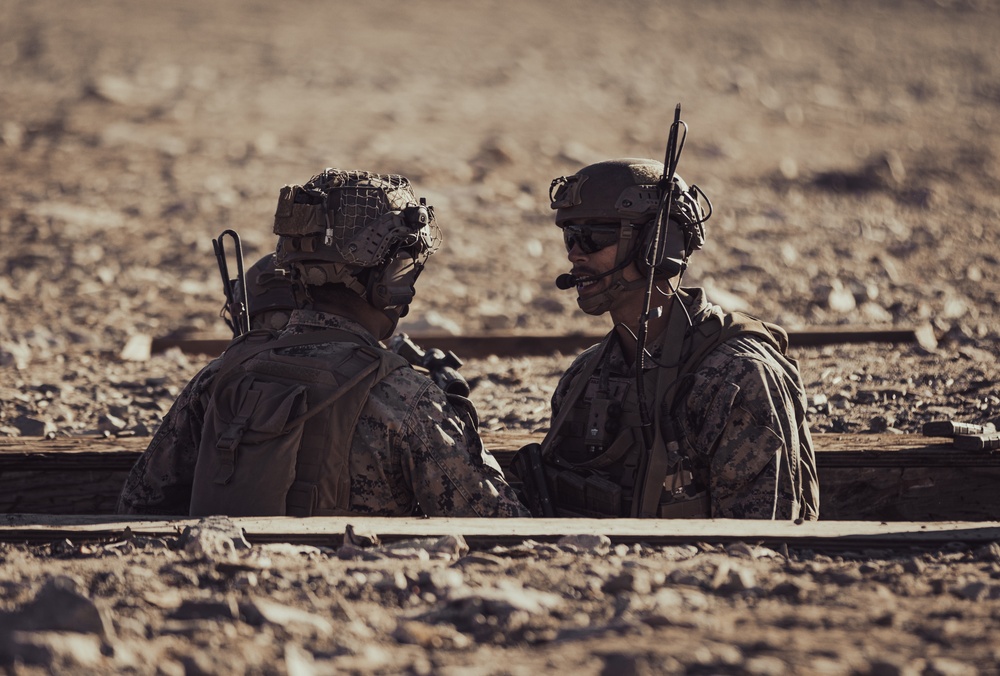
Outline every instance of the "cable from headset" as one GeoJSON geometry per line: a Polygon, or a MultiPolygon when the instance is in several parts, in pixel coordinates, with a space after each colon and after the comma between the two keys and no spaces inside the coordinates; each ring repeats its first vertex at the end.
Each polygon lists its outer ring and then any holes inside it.
{"type": "MultiPolygon", "coordinates": [[[[666,280],[668,287],[672,291],[668,294],[657,286],[656,288],[658,292],[664,295],[673,296],[675,300],[671,305],[671,311],[673,311],[674,304],[679,304],[684,313],[687,324],[685,331],[685,340],[689,331],[693,328],[694,322],[689,310],[687,306],[679,299],[677,295],[680,288],[683,275],[683,270],[678,277],[676,289],[670,282],[670,280],[666,280]]],[[[645,355],[656,367],[663,368],[673,368],[679,365],[683,358],[679,357],[676,363],[670,364],[660,361],[646,349],[645,355]]]]}
{"type": "MultiPolygon", "coordinates": [[[[671,297],[669,296],[676,297],[680,289],[681,283],[683,277],[684,269],[679,274],[677,280],[677,285],[675,288],[669,279],[665,280],[666,285],[668,286],[669,292],[663,290],[657,285],[656,289],[661,295],[671,297]]],[[[689,327],[692,327],[694,322],[687,307],[682,302],[681,305],[686,316],[687,322],[689,327]]]]}

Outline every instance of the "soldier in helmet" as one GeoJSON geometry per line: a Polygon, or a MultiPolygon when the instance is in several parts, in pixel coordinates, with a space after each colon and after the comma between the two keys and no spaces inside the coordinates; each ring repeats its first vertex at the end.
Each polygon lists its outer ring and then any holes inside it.
{"type": "Polygon", "coordinates": [[[119,504],[119,512],[206,515],[371,515],[528,516],[479,437],[477,413],[466,398],[447,394],[379,342],[389,337],[413,300],[415,280],[441,242],[432,207],[416,199],[408,180],[403,176],[328,169],[302,185],[285,186],[280,193],[273,229],[278,238],[274,261],[277,274],[289,279],[295,305],[282,332],[252,331],[233,341],[210,376],[172,409],[128,479],[119,504]]]}
{"type": "Polygon", "coordinates": [[[571,270],[556,281],[560,289],[576,289],[580,309],[591,315],[609,314],[615,326],[602,342],[581,353],[562,377],[552,398],[552,425],[542,445],[523,448],[515,462],[534,512],[563,516],[817,519],[819,498],[815,459],[805,415],[804,388],[795,362],[786,356],[787,335],[778,327],[741,313],[727,313],[709,302],[702,289],[679,286],[690,255],[704,244],[704,226],[711,204],[697,186],[688,186],[678,175],[667,176],[662,162],[629,158],[598,162],[552,182],[550,193],[556,224],[562,231],[571,270]],[[532,453],[541,471],[526,471],[532,453]]]}

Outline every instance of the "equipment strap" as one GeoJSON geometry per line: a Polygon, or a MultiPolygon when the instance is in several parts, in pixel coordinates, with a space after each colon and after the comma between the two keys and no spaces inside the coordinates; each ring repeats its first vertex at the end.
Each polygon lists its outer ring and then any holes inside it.
{"type": "Polygon", "coordinates": [[[346,507],[350,497],[350,475],[346,460],[347,456],[343,454],[344,463],[327,487],[334,486],[331,496],[321,496],[319,488],[323,463],[331,458],[327,431],[350,430],[345,441],[345,448],[349,449],[359,415],[367,399],[367,394],[378,379],[378,370],[382,363],[378,356],[370,355],[370,360],[352,374],[350,378],[318,403],[311,405],[306,413],[288,423],[288,429],[298,425],[303,425],[321,411],[328,411],[333,404],[355,388],[363,385],[365,394],[357,399],[348,411],[341,412],[331,430],[329,420],[317,426],[310,425],[305,428],[295,466],[295,481],[286,500],[287,514],[295,516],[312,516],[321,497],[329,497],[331,503],[346,507]]]}
{"type": "Polygon", "coordinates": [[[662,493],[664,479],[669,469],[680,460],[679,447],[672,424],[668,422],[668,430],[662,428],[662,408],[668,392],[675,389],[681,367],[681,354],[688,325],[684,309],[678,307],[681,301],[675,296],[670,309],[667,327],[662,338],[663,350],[661,357],[666,365],[658,374],[656,381],[656,391],[653,403],[653,421],[654,431],[650,448],[645,449],[644,470],[641,480],[641,489],[632,502],[632,516],[651,518],[659,517],[658,508],[662,493]],[[665,433],[669,433],[669,438],[665,438],[665,433]]]}

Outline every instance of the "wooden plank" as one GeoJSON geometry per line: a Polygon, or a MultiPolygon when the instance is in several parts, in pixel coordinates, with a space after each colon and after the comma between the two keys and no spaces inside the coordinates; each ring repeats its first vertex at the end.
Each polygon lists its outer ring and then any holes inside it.
{"type": "Polygon", "coordinates": [[[789,346],[796,347],[819,346],[841,344],[868,343],[908,343],[917,341],[917,333],[914,328],[906,327],[896,327],[884,329],[873,329],[865,327],[841,327],[820,327],[788,331],[789,346]]]}
{"type": "MultiPolygon", "coordinates": [[[[357,532],[376,533],[383,542],[461,534],[474,549],[516,544],[529,540],[552,542],[568,534],[605,534],[613,543],[663,545],[705,542],[713,544],[747,542],[779,547],[856,550],[892,548],[938,547],[951,543],[980,545],[1000,540],[1000,522],[953,522],[889,523],[870,521],[825,521],[797,524],[790,522],[727,520],[583,519],[499,519],[380,517],[245,517],[232,519],[253,545],[272,541],[338,547],[349,523],[357,532]]],[[[29,515],[13,514],[0,518],[0,542],[46,542],[68,539],[74,542],[119,539],[127,533],[152,537],[173,536],[199,521],[195,519],[159,519],[106,516],[29,515]]]]}
{"type": "Polygon", "coordinates": [[[113,514],[116,509],[119,495],[128,473],[128,467],[121,469],[107,469],[73,468],[63,472],[43,471],[0,471],[0,513],[29,512],[43,514],[113,514]]]}
{"type": "Polygon", "coordinates": [[[0,472],[25,471],[51,472],[97,470],[127,471],[150,442],[150,437],[105,438],[96,436],[58,437],[54,439],[30,437],[0,438],[0,472]]]}
{"type": "MultiPolygon", "coordinates": [[[[995,499],[995,486],[1000,484],[1000,453],[959,451],[948,446],[948,440],[917,435],[870,435],[814,434],[821,487],[821,514],[825,520],[877,519],[890,521],[909,520],[1000,520],[1000,500],[995,499]]],[[[112,439],[79,437],[54,439],[11,439],[0,442],[0,513],[27,512],[46,514],[106,514],[113,511],[128,472],[148,443],[149,437],[112,439]]],[[[483,432],[484,441],[505,469],[518,448],[541,438],[541,434],[522,431],[483,432]]]]}
{"type": "Polygon", "coordinates": [[[996,488],[1000,483],[1000,467],[959,466],[955,467],[905,467],[876,466],[872,467],[821,467],[819,473],[821,488],[821,515],[822,519],[870,519],[890,522],[897,521],[953,520],[979,521],[1000,519],[1000,502],[996,496],[996,488]]]}
{"type": "MultiPolygon", "coordinates": [[[[601,340],[604,334],[568,334],[564,335],[526,334],[486,334],[459,336],[448,334],[419,334],[410,336],[415,343],[423,347],[454,351],[460,358],[482,358],[490,355],[507,356],[542,356],[557,353],[576,354],[601,340]]],[[[904,327],[900,328],[874,329],[863,327],[819,327],[788,331],[790,346],[801,347],[853,343],[900,343],[916,341],[916,329],[904,327]]],[[[225,337],[196,335],[192,336],[170,336],[154,338],[151,344],[151,351],[156,353],[177,347],[185,353],[217,356],[224,350],[230,339],[225,337]]]]}
{"type": "MultiPolygon", "coordinates": [[[[97,453],[132,452],[144,449],[151,437],[104,437],[96,435],[48,438],[39,437],[0,437],[0,462],[6,456],[33,453],[97,453]]],[[[812,435],[817,449],[824,451],[837,451],[859,453],[894,451],[932,450],[949,451],[949,440],[943,437],[929,437],[917,434],[864,434],[818,433],[812,435]]],[[[515,450],[525,444],[541,440],[546,430],[540,429],[535,431],[519,430],[482,430],[481,434],[487,446],[501,450],[515,450]]],[[[974,453],[960,452],[975,457],[987,458],[992,454],[979,452],[974,453]]]]}
{"type": "MultiPolygon", "coordinates": [[[[953,448],[949,439],[911,434],[814,434],[813,438],[821,467],[1000,467],[1000,452],[966,451],[953,448]]],[[[62,471],[66,469],[129,469],[149,442],[151,437],[132,437],[110,438],[82,437],[62,437],[50,440],[39,437],[24,437],[0,439],[0,471],[13,470],[62,471]]],[[[529,443],[541,441],[544,431],[532,432],[522,430],[494,431],[483,430],[482,435],[485,444],[505,467],[517,449],[529,443]]]]}

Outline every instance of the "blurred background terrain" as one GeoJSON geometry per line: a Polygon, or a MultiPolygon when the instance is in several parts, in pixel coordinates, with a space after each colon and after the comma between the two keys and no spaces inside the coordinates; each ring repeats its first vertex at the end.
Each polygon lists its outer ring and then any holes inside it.
{"type": "MultiPolygon", "coordinates": [[[[693,6],[660,2],[325,3],[309,1],[128,3],[5,0],[0,6],[0,238],[0,425],[7,434],[43,429],[90,432],[109,411],[128,429],[147,430],[204,359],[175,354],[136,364],[117,359],[129,337],[226,333],[220,318],[221,287],[210,240],[229,227],[241,233],[249,263],[273,247],[271,224],[278,190],[331,166],[406,174],[435,207],[447,239],[418,284],[418,297],[400,329],[412,332],[602,333],[608,325],[577,310],[574,293],[558,291],[552,281],[569,267],[547,203],[549,181],[595,160],[625,156],[661,157],[676,103],[691,129],[678,171],[709,194],[715,207],[706,248],[694,256],[685,284],[706,287],[715,301],[730,309],[745,309],[792,329],[840,325],[924,327],[922,344],[798,351],[810,389],[820,395],[815,424],[821,429],[911,428],[931,404],[975,422],[997,417],[998,211],[1000,207],[1000,16],[990,2],[758,2],[707,1],[693,6]],[[871,422],[895,405],[887,423],[871,422]]],[[[548,393],[571,354],[553,360],[476,362],[466,367],[494,424],[535,427],[545,422],[548,393]]]]}
{"type": "MultiPolygon", "coordinates": [[[[446,241],[418,283],[417,299],[400,329],[416,333],[604,333],[607,319],[585,316],[553,280],[569,268],[548,204],[549,181],[594,161],[622,156],[661,157],[676,103],[691,129],[678,170],[710,196],[716,211],[686,279],[728,309],[745,309],[794,330],[844,326],[917,330],[918,341],[796,347],[809,397],[811,425],[815,432],[918,432],[928,419],[1000,423],[998,306],[1000,302],[1000,13],[992,0],[703,0],[697,3],[632,0],[353,2],[230,0],[137,1],[0,0],[0,445],[17,436],[92,434],[147,436],[207,357],[174,350],[150,355],[134,349],[153,337],[227,334],[212,239],[229,227],[241,233],[249,263],[273,247],[272,219],[280,186],[304,182],[327,166],[406,174],[435,207],[446,241]]],[[[260,546],[233,553],[232,534],[204,522],[180,539],[131,537],[103,543],[0,544],[0,660],[19,673],[234,673],[927,674],[996,673],[1000,544],[970,550],[952,542],[935,552],[774,550],[752,544],[610,545],[597,537],[448,554],[419,539],[408,549],[372,548],[361,557],[328,547],[260,546]]],[[[486,430],[540,430],[547,425],[551,391],[573,354],[469,359],[463,368],[486,430]]]]}

